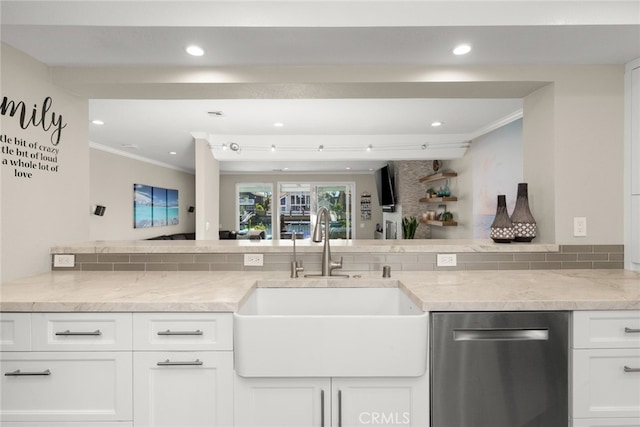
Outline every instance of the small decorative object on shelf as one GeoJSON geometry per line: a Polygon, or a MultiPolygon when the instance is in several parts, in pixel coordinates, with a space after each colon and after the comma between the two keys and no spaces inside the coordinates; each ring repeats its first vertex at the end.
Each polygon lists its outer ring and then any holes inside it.
{"type": "Polygon", "coordinates": [[[515,233],[514,241],[519,242],[530,242],[537,236],[537,225],[529,207],[528,196],[528,183],[519,183],[518,187],[516,203],[514,210],[511,216],[511,221],[514,227],[515,233]]]}
{"type": "Polygon", "coordinates": [[[493,241],[497,243],[510,243],[515,237],[515,230],[507,211],[506,202],[506,195],[497,195],[497,206],[495,218],[491,226],[490,236],[493,241]]]}
{"type": "Polygon", "coordinates": [[[404,217],[402,221],[403,239],[413,239],[418,225],[417,217],[411,216],[409,217],[404,217]]]}

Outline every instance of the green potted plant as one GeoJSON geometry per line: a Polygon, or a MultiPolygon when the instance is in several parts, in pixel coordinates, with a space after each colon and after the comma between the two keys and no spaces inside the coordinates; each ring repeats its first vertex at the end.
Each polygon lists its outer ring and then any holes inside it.
{"type": "Polygon", "coordinates": [[[402,218],[403,239],[414,239],[415,234],[418,224],[417,218],[414,216],[407,217],[402,218]]]}

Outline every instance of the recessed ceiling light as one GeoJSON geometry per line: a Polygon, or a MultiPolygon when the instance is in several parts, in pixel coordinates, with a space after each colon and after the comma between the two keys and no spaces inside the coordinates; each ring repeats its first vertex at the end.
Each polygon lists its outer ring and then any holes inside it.
{"type": "Polygon", "coordinates": [[[194,45],[193,45],[186,47],[186,52],[191,55],[194,56],[203,56],[204,54],[204,50],[198,46],[194,45]]]}
{"type": "Polygon", "coordinates": [[[345,167],[346,170],[351,170],[351,167],[345,167]]]}
{"type": "Polygon", "coordinates": [[[471,50],[471,46],[467,44],[463,44],[456,46],[453,51],[454,54],[457,55],[464,55],[470,52],[471,50]]]}
{"type": "Polygon", "coordinates": [[[175,155],[178,153],[174,151],[170,151],[169,154],[171,155],[175,155]]]}
{"type": "Polygon", "coordinates": [[[443,125],[443,123],[438,121],[435,121],[431,123],[431,126],[434,127],[439,127],[443,125]]]}
{"type": "Polygon", "coordinates": [[[277,122],[272,125],[275,127],[283,127],[284,125],[285,124],[281,122],[277,122]]]}
{"type": "Polygon", "coordinates": [[[102,120],[96,119],[97,120],[92,120],[92,123],[96,125],[104,125],[104,122],[102,120]]]}

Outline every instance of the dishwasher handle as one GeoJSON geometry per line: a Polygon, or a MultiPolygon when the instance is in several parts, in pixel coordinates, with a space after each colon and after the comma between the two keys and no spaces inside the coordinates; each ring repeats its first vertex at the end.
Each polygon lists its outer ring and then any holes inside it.
{"type": "Polygon", "coordinates": [[[453,329],[453,335],[454,341],[547,341],[549,338],[549,330],[545,328],[539,329],[515,328],[507,328],[503,329],[497,328],[489,329],[453,329]]]}

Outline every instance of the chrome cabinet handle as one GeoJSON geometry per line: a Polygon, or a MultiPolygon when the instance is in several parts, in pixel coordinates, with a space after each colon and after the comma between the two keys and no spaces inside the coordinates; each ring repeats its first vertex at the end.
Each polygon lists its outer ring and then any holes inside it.
{"type": "Polygon", "coordinates": [[[5,376],[46,376],[51,375],[51,371],[48,369],[44,370],[46,371],[36,372],[23,372],[19,369],[12,372],[9,372],[5,373],[5,376]]]}
{"type": "Polygon", "coordinates": [[[157,362],[157,366],[198,366],[203,365],[203,362],[198,359],[194,361],[179,361],[173,362],[168,359],[164,360],[166,361],[161,362],[157,362]]]}
{"type": "Polygon", "coordinates": [[[172,331],[168,329],[165,331],[159,331],[158,330],[157,335],[162,336],[198,336],[203,335],[203,332],[199,330],[191,331],[172,331]]]}
{"type": "Polygon", "coordinates": [[[338,390],[338,427],[342,427],[342,394],[341,390],[338,390]]]}
{"type": "Polygon", "coordinates": [[[549,334],[548,329],[456,329],[453,331],[454,337],[454,341],[518,341],[541,340],[548,340],[549,334]]]}
{"type": "Polygon", "coordinates": [[[640,372],[640,368],[633,368],[626,366],[624,366],[623,370],[627,373],[631,373],[640,372]]]}
{"type": "Polygon", "coordinates": [[[635,329],[627,327],[625,327],[624,330],[625,333],[640,333],[640,329],[635,329]]]}
{"type": "Polygon", "coordinates": [[[58,332],[55,333],[56,336],[98,336],[102,335],[101,331],[99,330],[92,331],[86,332],[74,332],[67,329],[66,331],[58,332]]]}
{"type": "Polygon", "coordinates": [[[321,427],[325,427],[325,413],[324,415],[325,409],[324,410],[325,405],[325,399],[324,390],[321,390],[320,396],[321,400],[321,427]]]}

